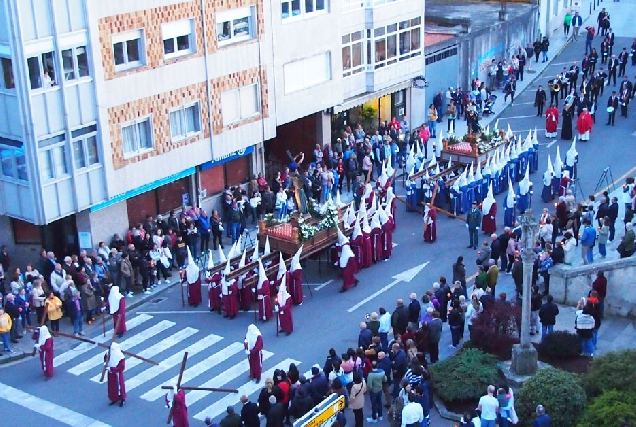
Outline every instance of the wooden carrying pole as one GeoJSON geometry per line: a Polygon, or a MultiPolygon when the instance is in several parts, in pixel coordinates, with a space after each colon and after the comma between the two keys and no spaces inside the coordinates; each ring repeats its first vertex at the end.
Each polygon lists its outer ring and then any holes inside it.
{"type": "MultiPolygon", "coordinates": [[[[179,389],[186,391],[204,391],[217,392],[234,393],[238,393],[238,389],[221,388],[207,387],[186,386],[182,385],[179,389]]],[[[173,386],[161,386],[161,389],[169,390],[173,389],[173,386]]]]}
{"type": "Polygon", "coordinates": [[[110,357],[110,353],[112,344],[115,342],[115,339],[117,335],[117,331],[119,328],[122,317],[120,316],[119,316],[116,321],[114,331],[113,329],[113,334],[110,345],[108,347],[108,352],[106,360],[105,360],[103,368],[100,379],[100,382],[103,382],[108,368],[108,364],[110,357]]]}
{"type": "MultiPolygon", "coordinates": [[[[178,377],[175,393],[181,388],[181,383],[184,371],[185,371],[187,362],[188,354],[188,352],[185,352],[182,360],[178,377]]],[[[167,420],[167,424],[171,424],[171,423],[173,416],[173,411],[174,405],[171,405],[167,420]]]]}

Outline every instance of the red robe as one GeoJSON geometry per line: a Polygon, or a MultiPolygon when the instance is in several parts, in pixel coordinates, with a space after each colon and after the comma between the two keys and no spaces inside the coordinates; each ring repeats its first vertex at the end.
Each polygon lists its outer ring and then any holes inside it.
{"type": "Polygon", "coordinates": [[[188,412],[186,404],[185,392],[180,388],[175,395],[172,404],[172,419],[174,427],[189,427],[188,412]]]}
{"type": "MultiPolygon", "coordinates": [[[[200,277],[193,283],[188,283],[188,304],[191,306],[197,307],[202,301],[201,281],[200,277]]],[[[187,281],[187,275],[184,274],[184,280],[187,281]]]]}
{"type": "Polygon", "coordinates": [[[127,331],[126,322],[126,305],[125,298],[121,298],[119,301],[119,308],[112,316],[114,324],[114,328],[118,329],[114,332],[118,335],[123,334],[127,331]],[[116,327],[119,321],[119,328],[116,327]],[[122,320],[117,320],[120,319],[122,320]]]}
{"type": "Polygon", "coordinates": [[[363,243],[363,236],[361,233],[356,239],[352,239],[350,240],[350,244],[351,248],[354,253],[356,260],[357,261],[359,266],[363,265],[362,259],[363,247],[362,249],[363,243]]]}
{"type": "Polygon", "coordinates": [[[117,366],[108,368],[107,378],[108,392],[108,397],[111,402],[117,402],[122,401],[126,399],[126,394],[124,376],[123,374],[125,369],[125,361],[126,360],[122,359],[117,366]]]}
{"type": "Polygon", "coordinates": [[[223,295],[223,305],[226,317],[234,318],[238,314],[239,308],[238,298],[239,290],[238,285],[236,281],[228,286],[228,295],[223,295]]]}
{"type": "Polygon", "coordinates": [[[391,257],[393,244],[392,240],[393,226],[393,222],[390,218],[382,227],[383,233],[383,259],[387,259],[391,257]]]}
{"type": "MultiPolygon", "coordinates": [[[[432,224],[425,224],[425,228],[423,236],[424,240],[431,243],[436,241],[436,225],[437,227],[436,220],[437,220],[436,215],[436,209],[430,207],[428,215],[431,220],[432,218],[432,224]]],[[[424,221],[428,221],[425,215],[424,217],[424,221]]]]}
{"type": "Polygon", "coordinates": [[[294,332],[293,331],[292,303],[292,298],[288,298],[284,305],[279,306],[279,316],[280,328],[283,332],[288,333],[294,332]]]}
{"type": "Polygon", "coordinates": [[[584,112],[578,117],[577,124],[577,130],[581,135],[587,132],[592,130],[593,124],[593,120],[590,113],[588,112],[584,112]]]}
{"type": "MultiPolygon", "coordinates": [[[[250,378],[260,380],[262,373],[262,359],[263,341],[262,336],[258,336],[255,344],[253,348],[249,350],[248,359],[250,370],[249,374],[250,378]]],[[[247,343],[245,343],[245,347],[247,351],[247,343]]]]}
{"type": "Polygon", "coordinates": [[[39,353],[42,369],[46,378],[52,378],[54,374],[54,366],[53,362],[54,358],[53,343],[52,337],[46,340],[44,344],[39,347],[39,353]]]}
{"type": "Polygon", "coordinates": [[[344,268],[341,268],[343,280],[343,284],[342,288],[346,290],[356,285],[358,280],[355,276],[359,269],[355,256],[348,259],[347,264],[344,268]]]}
{"type": "Polygon", "coordinates": [[[220,312],[222,307],[221,294],[221,287],[220,282],[222,277],[220,273],[217,273],[210,277],[206,279],[206,283],[209,285],[208,294],[209,302],[208,306],[211,311],[216,311],[220,312]]]}
{"type": "MultiPolygon", "coordinates": [[[[245,311],[249,310],[253,299],[252,294],[253,286],[247,286],[243,285],[240,289],[240,305],[241,309],[245,311]]],[[[249,278],[253,276],[255,272],[249,271],[242,280],[243,283],[249,278]]]]}
{"type": "Polygon", "coordinates": [[[273,315],[272,307],[271,303],[270,284],[269,279],[262,284],[260,289],[257,288],[258,314],[260,319],[265,321],[270,319],[273,315]]]}
{"type": "Polygon", "coordinates": [[[563,176],[560,181],[559,194],[559,196],[565,196],[568,188],[569,188],[571,181],[572,180],[568,177],[563,176]]]}
{"type": "Polygon", "coordinates": [[[301,305],[303,302],[303,292],[302,285],[303,269],[298,269],[293,272],[289,273],[288,277],[290,278],[290,282],[288,282],[290,291],[294,305],[301,305]]]}
{"type": "Polygon", "coordinates": [[[363,233],[362,250],[362,263],[361,268],[367,268],[371,266],[373,261],[373,249],[371,235],[370,233],[363,233]]]}
{"type": "Polygon", "coordinates": [[[482,216],[482,222],[481,226],[484,233],[489,235],[496,232],[497,229],[496,224],[496,220],[497,206],[496,202],[492,204],[488,213],[482,216]]]}
{"type": "Polygon", "coordinates": [[[383,249],[382,246],[382,228],[374,228],[371,232],[371,238],[372,250],[373,262],[378,262],[382,260],[383,249]]]}
{"type": "Polygon", "coordinates": [[[559,112],[557,108],[548,108],[546,111],[546,133],[556,133],[557,131],[558,124],[559,112]]]}

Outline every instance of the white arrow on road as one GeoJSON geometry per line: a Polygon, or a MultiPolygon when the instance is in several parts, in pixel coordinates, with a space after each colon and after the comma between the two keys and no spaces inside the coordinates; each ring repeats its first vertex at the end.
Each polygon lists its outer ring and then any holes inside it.
{"type": "Polygon", "coordinates": [[[400,282],[409,282],[413,280],[421,270],[429,264],[429,261],[402,272],[392,277],[395,280],[361,301],[348,309],[348,312],[351,313],[359,308],[363,305],[380,295],[400,282]]]}

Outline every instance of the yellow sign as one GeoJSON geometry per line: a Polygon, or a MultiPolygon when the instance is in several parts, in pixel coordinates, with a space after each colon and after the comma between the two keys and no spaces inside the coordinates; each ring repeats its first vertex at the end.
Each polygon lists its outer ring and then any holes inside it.
{"type": "Polygon", "coordinates": [[[315,408],[313,413],[307,414],[311,416],[297,427],[331,427],[337,414],[345,408],[345,400],[344,396],[340,396],[328,403],[327,401],[332,400],[328,398],[315,408]]]}

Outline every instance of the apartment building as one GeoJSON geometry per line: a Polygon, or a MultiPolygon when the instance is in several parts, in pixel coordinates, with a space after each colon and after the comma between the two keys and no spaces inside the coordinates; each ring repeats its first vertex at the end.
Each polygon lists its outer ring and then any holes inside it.
{"type": "Polygon", "coordinates": [[[411,103],[425,94],[412,88],[412,78],[424,74],[423,35],[423,0],[0,0],[0,234],[0,243],[13,246],[14,253],[31,253],[42,247],[61,253],[90,247],[150,215],[167,212],[190,203],[215,208],[216,197],[226,185],[244,184],[251,174],[264,170],[267,145],[276,151],[331,141],[333,115],[370,102],[379,107],[378,119],[388,114],[425,115],[425,106],[411,113],[411,103]],[[309,120],[314,131],[309,139],[286,141],[287,129],[303,128],[309,120]]]}

